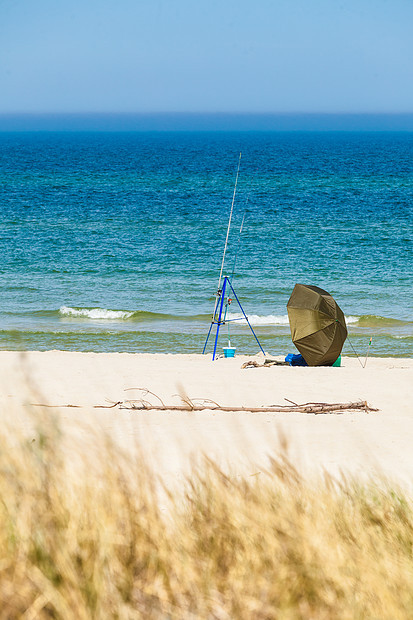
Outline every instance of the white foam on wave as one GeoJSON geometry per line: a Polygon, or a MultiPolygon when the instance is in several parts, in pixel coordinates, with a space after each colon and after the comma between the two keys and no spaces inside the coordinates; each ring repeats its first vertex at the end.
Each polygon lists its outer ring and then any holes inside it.
{"type": "MultiPolygon", "coordinates": [[[[288,315],[247,315],[249,321],[251,325],[256,326],[274,326],[278,325],[280,326],[289,325],[288,315]]],[[[246,325],[245,319],[241,313],[232,313],[226,316],[229,319],[242,319],[237,322],[242,325],[246,325]]],[[[346,317],[346,323],[349,324],[357,323],[360,317],[354,316],[346,317]]]]}
{"type": "Polygon", "coordinates": [[[347,324],[353,324],[358,322],[359,321],[359,317],[357,316],[346,316],[345,319],[347,324]]]}
{"type": "MultiPolygon", "coordinates": [[[[289,325],[288,315],[265,315],[261,316],[252,314],[253,315],[247,315],[249,321],[251,325],[257,326],[284,325],[289,325]]],[[[226,316],[229,319],[242,319],[236,322],[240,324],[246,324],[245,319],[241,313],[232,313],[226,316]]]]}
{"type": "Polygon", "coordinates": [[[84,308],[75,308],[63,306],[59,308],[59,313],[63,316],[85,318],[96,320],[121,320],[129,318],[133,315],[133,312],[123,311],[118,311],[99,308],[94,308],[90,309],[84,308]]]}

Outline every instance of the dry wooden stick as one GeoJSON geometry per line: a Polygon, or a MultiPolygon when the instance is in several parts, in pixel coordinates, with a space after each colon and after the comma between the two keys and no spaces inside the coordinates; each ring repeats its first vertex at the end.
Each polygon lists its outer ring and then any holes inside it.
{"type": "MultiPolygon", "coordinates": [[[[230,412],[275,413],[299,413],[316,414],[337,413],[345,411],[362,410],[366,412],[375,411],[379,410],[369,406],[367,401],[361,401],[342,403],[311,402],[300,404],[285,398],[289,405],[274,405],[257,407],[233,406],[222,406],[213,400],[200,398],[192,399],[183,391],[179,396],[181,400],[181,405],[165,405],[160,397],[146,388],[128,388],[126,391],[134,389],[143,393],[141,399],[133,399],[115,402],[110,400],[108,405],[95,405],[94,408],[116,408],[139,411],[166,411],[201,412],[207,410],[211,411],[230,412]],[[150,394],[160,402],[154,405],[143,397],[150,394]],[[199,404],[195,401],[201,401],[199,404]]],[[[55,408],[72,407],[79,407],[79,405],[60,405],[55,408]]],[[[34,406],[44,406],[51,407],[51,405],[43,405],[37,404],[34,406]]]]}
{"type": "MultiPolygon", "coordinates": [[[[37,407],[54,408],[58,409],[63,408],[80,408],[83,406],[81,405],[66,404],[62,405],[53,405],[42,403],[31,403],[30,406],[37,407]]],[[[116,405],[115,404],[110,406],[112,407],[116,405]]]]}
{"type": "Polygon", "coordinates": [[[234,412],[271,413],[291,413],[295,412],[300,413],[307,413],[320,414],[337,412],[350,410],[379,411],[377,409],[370,407],[366,401],[359,401],[355,402],[327,404],[323,403],[314,403],[306,405],[286,406],[281,405],[277,406],[248,407],[226,406],[196,405],[191,400],[191,405],[187,404],[163,406],[155,405],[149,405],[145,402],[139,401],[126,401],[120,405],[120,409],[128,409],[142,411],[187,411],[199,412],[207,410],[211,411],[234,412]]]}
{"type": "MultiPolygon", "coordinates": [[[[352,410],[377,411],[377,409],[371,408],[366,401],[361,401],[346,403],[309,402],[300,405],[286,398],[284,399],[291,405],[275,405],[256,407],[237,407],[231,406],[227,407],[219,405],[218,403],[209,399],[205,399],[197,398],[192,400],[181,386],[180,394],[176,395],[180,397],[183,405],[174,405],[166,406],[160,398],[155,394],[151,392],[162,404],[162,407],[149,403],[143,399],[131,401],[126,401],[121,408],[130,408],[140,410],[198,411],[210,410],[213,411],[236,412],[279,412],[324,413],[339,411],[352,410]],[[202,401],[199,405],[195,400],[202,401]],[[215,405],[211,407],[211,402],[215,405]]],[[[149,392],[145,388],[145,394],[149,392]]]]}
{"type": "Polygon", "coordinates": [[[249,368],[268,367],[275,366],[273,365],[280,366],[289,366],[289,363],[284,361],[273,360],[266,359],[263,364],[255,360],[252,360],[248,361],[243,364],[242,363],[241,369],[249,368]]]}

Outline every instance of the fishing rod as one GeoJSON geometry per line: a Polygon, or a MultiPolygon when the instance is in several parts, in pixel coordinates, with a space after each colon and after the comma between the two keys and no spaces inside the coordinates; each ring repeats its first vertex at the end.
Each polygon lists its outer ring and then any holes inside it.
{"type": "MultiPolygon", "coordinates": [[[[259,341],[254,331],[231,283],[231,278],[226,275],[224,276],[221,290],[221,284],[232,218],[240,167],[241,157],[240,151],[236,177],[228,224],[226,237],[218,284],[218,288],[213,312],[211,322],[202,353],[205,353],[207,345],[213,326],[216,325],[216,332],[212,360],[216,360],[216,352],[220,327],[224,325],[227,321],[245,320],[261,351],[265,355],[264,350],[259,341]],[[232,293],[242,313],[242,317],[227,319],[227,315],[228,307],[232,301],[228,295],[232,293]],[[227,295],[227,302],[224,309],[225,298],[227,295]]],[[[224,348],[224,357],[234,357],[235,348],[229,347],[224,348]]],[[[234,263],[232,276],[234,275],[237,255],[240,243],[239,240],[234,263]]],[[[245,211],[240,230],[239,237],[241,237],[244,222],[246,215],[246,209],[245,211]]]]}
{"type": "Polygon", "coordinates": [[[363,368],[365,368],[367,363],[368,355],[369,357],[370,348],[372,344],[372,338],[371,336],[369,342],[368,346],[364,363],[363,368]]]}
{"type": "MultiPolygon", "coordinates": [[[[231,277],[231,282],[233,282],[238,253],[240,245],[241,237],[244,223],[247,211],[247,206],[249,197],[249,193],[246,202],[246,206],[242,220],[239,232],[238,241],[237,243],[232,272],[231,277]]],[[[224,323],[225,323],[229,306],[232,300],[228,296],[228,303],[226,304],[224,318],[224,323]]],[[[229,321],[227,322],[228,330],[228,347],[231,347],[230,336],[229,321]]]]}

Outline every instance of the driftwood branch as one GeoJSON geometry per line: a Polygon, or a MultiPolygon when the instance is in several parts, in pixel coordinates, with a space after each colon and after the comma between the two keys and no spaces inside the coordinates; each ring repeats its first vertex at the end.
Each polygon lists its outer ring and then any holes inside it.
{"type": "Polygon", "coordinates": [[[289,362],[267,359],[265,359],[263,363],[259,363],[259,362],[255,360],[251,360],[246,362],[242,364],[241,369],[250,368],[266,367],[277,366],[289,366],[289,362]]]}
{"type": "MultiPolygon", "coordinates": [[[[136,390],[142,392],[142,397],[138,399],[131,399],[120,401],[109,401],[109,405],[95,405],[94,408],[104,409],[115,408],[137,411],[201,412],[206,411],[258,413],[297,413],[316,414],[339,413],[358,410],[369,412],[379,410],[369,406],[367,401],[359,401],[344,403],[311,402],[300,404],[285,398],[289,405],[273,405],[256,407],[240,406],[223,406],[210,399],[202,398],[191,398],[183,391],[178,395],[181,400],[181,404],[175,405],[166,405],[158,395],[145,388],[130,388],[126,390],[136,390]],[[149,394],[157,399],[158,403],[154,404],[144,398],[149,394]]],[[[55,408],[72,407],[81,407],[78,405],[60,405],[55,408]]],[[[51,407],[53,405],[37,404],[33,406],[51,407]]]]}
{"type": "Polygon", "coordinates": [[[129,409],[141,411],[186,411],[199,412],[207,410],[211,411],[234,412],[271,413],[310,413],[314,414],[337,413],[345,411],[362,410],[366,412],[375,411],[379,410],[369,406],[367,401],[360,401],[345,403],[335,403],[313,402],[301,404],[297,404],[288,399],[284,399],[291,405],[274,405],[255,407],[223,406],[212,400],[208,399],[192,399],[185,395],[179,395],[183,404],[177,405],[154,405],[142,399],[131,401],[125,401],[119,405],[121,409],[129,409]],[[198,405],[196,401],[201,401],[198,405]]]}

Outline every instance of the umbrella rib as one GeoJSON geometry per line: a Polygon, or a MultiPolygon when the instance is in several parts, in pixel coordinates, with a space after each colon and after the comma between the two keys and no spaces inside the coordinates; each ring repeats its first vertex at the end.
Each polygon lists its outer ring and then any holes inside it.
{"type": "MultiPolygon", "coordinates": [[[[326,327],[330,327],[334,322],[339,322],[335,319],[331,319],[330,323],[321,327],[315,331],[311,332],[307,336],[303,336],[303,338],[305,338],[309,335],[312,335],[319,332],[320,331],[324,330],[326,327]]],[[[304,326],[305,327],[300,328],[300,331],[303,330],[307,329],[308,326],[312,324],[310,323],[309,323],[304,326]]],[[[301,340],[302,338],[298,339],[301,340]]]]}

